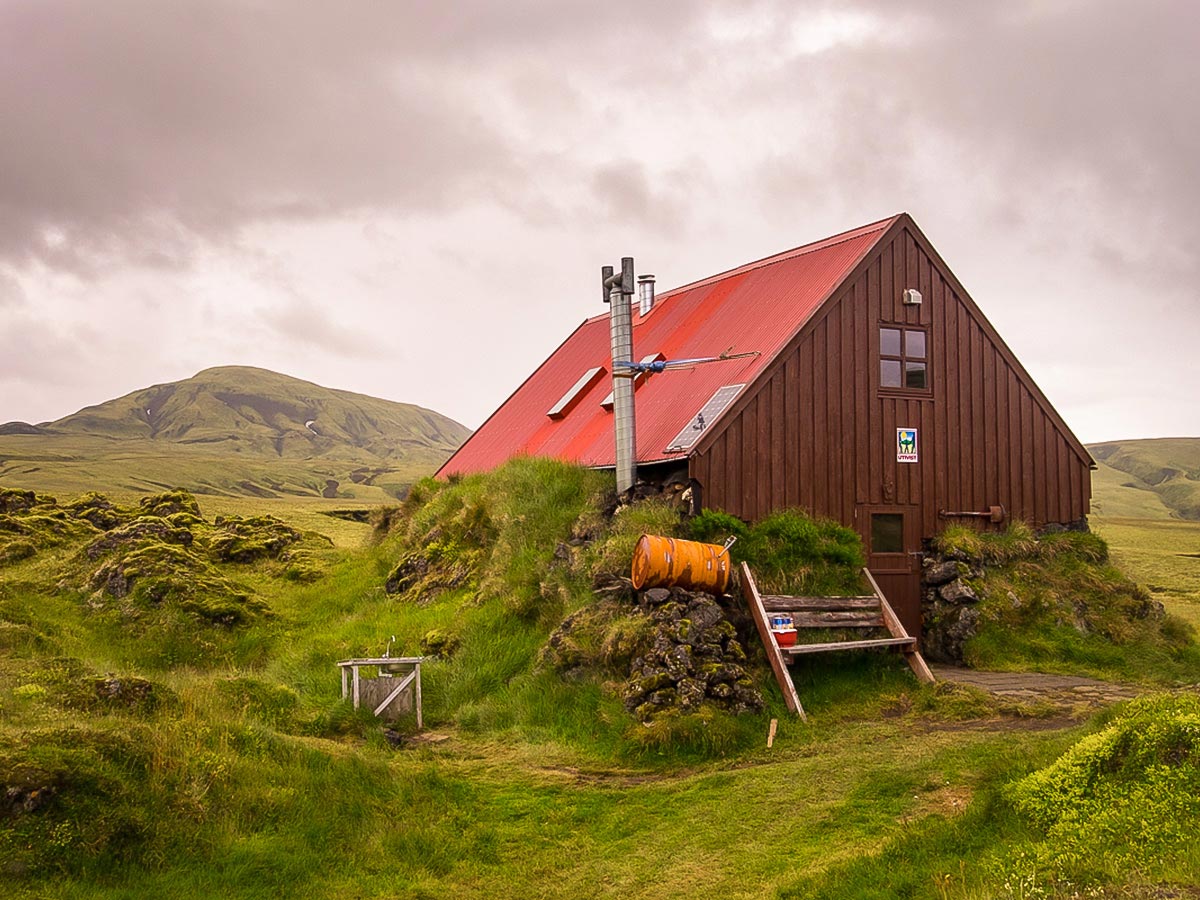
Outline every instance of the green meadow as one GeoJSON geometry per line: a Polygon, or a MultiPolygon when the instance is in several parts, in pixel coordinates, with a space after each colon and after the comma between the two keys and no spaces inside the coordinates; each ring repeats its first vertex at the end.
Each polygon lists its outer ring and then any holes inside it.
{"type": "MultiPolygon", "coordinates": [[[[404,504],[365,522],[329,515],[358,505],[343,498],[198,495],[199,515],[114,494],[114,515],[131,535],[155,517],[173,528],[114,551],[63,509],[72,499],[7,515],[6,541],[34,549],[0,568],[0,777],[7,803],[0,815],[0,882],[6,895],[34,897],[794,897],[1182,897],[1200,881],[1200,700],[1186,686],[1200,680],[1196,646],[1177,619],[1194,618],[1198,584],[1190,556],[1200,525],[1170,520],[1098,519],[1113,560],[1178,617],[1131,636],[1084,635],[1056,624],[1047,598],[1021,653],[1079,645],[1128,680],[1140,682],[1149,697],[1102,711],[1005,700],[950,683],[920,688],[897,656],[820,657],[797,665],[795,676],[810,723],[789,717],[760,652],[746,645],[765,710],[736,716],[715,710],[643,725],[624,710],[617,672],[601,665],[564,675],[542,661],[548,639],[564,618],[593,604],[592,578],[621,570],[640,530],[682,527],[664,508],[634,508],[606,517],[607,476],[526,460],[491,476],[440,486],[422,481],[404,504]],[[422,653],[436,633],[456,649],[424,665],[425,732],[402,720],[390,730],[341,699],[337,660],[382,653],[394,634],[393,655],[422,653]],[[152,560],[160,552],[228,593],[224,606],[206,607],[152,560]],[[401,593],[384,588],[399,570],[420,576],[401,593]],[[114,570],[131,584],[111,594],[114,570]]],[[[1063,584],[1086,575],[1097,595],[1122,582],[1095,560],[1103,543],[1020,549],[1029,538],[1016,532],[985,550],[1000,566],[1055,561],[1045,572],[1063,584]]],[[[802,524],[776,531],[819,544],[828,561],[854,556],[827,533],[802,524]]],[[[780,546],[747,540],[767,568],[780,546]]],[[[1025,569],[1002,569],[1007,585],[1032,577],[1025,569]]]]}

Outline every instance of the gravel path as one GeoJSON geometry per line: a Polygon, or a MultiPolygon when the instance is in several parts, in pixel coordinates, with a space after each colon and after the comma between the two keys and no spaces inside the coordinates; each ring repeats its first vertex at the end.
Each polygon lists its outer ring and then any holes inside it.
{"type": "Polygon", "coordinates": [[[936,665],[931,668],[937,680],[970,685],[1009,699],[1027,701],[1048,700],[1056,703],[1104,705],[1130,699],[1153,690],[1145,686],[1106,682],[1084,677],[1036,673],[990,672],[936,665]]]}

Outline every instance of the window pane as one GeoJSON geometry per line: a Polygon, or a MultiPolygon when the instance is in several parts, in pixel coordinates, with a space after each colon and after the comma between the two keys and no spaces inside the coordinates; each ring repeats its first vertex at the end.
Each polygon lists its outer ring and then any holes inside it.
{"type": "Polygon", "coordinates": [[[880,328],[880,351],[881,355],[892,356],[901,356],[901,332],[899,329],[887,328],[880,328]]]}
{"type": "Polygon", "coordinates": [[[926,364],[923,362],[907,362],[905,365],[905,386],[909,388],[918,388],[922,389],[927,387],[926,376],[926,364]]]}
{"type": "Polygon", "coordinates": [[[871,544],[870,553],[904,553],[903,536],[903,522],[904,518],[902,514],[887,514],[877,513],[871,515],[871,544]]]}
{"type": "Polygon", "coordinates": [[[926,335],[923,331],[911,330],[905,332],[905,355],[911,358],[922,359],[926,358],[925,342],[926,335]]]}
{"type": "Polygon", "coordinates": [[[901,362],[898,360],[880,360],[880,384],[884,387],[898,387],[902,386],[901,370],[901,362]]]}

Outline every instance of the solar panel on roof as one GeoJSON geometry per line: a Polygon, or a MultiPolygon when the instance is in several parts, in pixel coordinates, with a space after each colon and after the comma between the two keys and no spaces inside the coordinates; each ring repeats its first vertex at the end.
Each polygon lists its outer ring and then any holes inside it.
{"type": "Polygon", "coordinates": [[[721,386],[709,400],[681,431],[663,452],[680,452],[690,449],[700,438],[705,430],[733,401],[746,384],[721,386]]]}

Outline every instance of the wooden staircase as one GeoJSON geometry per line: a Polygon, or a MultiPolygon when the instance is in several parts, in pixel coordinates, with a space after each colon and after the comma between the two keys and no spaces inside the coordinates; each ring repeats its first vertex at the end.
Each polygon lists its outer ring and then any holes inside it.
{"type": "Polygon", "coordinates": [[[789,710],[808,721],[787,668],[797,655],[869,648],[899,649],[920,682],[934,683],[935,679],[919,651],[916,639],[908,634],[870,573],[863,570],[874,594],[855,597],[801,597],[760,594],[748,564],[741,563],[741,573],[743,590],[772,668],[789,710]],[[796,628],[885,628],[891,637],[885,638],[802,644],[789,647],[779,647],[768,625],[768,613],[786,613],[792,616],[796,628]]]}

